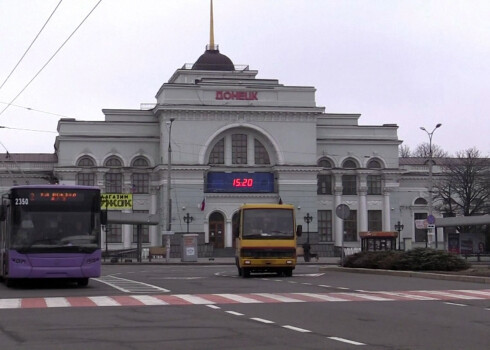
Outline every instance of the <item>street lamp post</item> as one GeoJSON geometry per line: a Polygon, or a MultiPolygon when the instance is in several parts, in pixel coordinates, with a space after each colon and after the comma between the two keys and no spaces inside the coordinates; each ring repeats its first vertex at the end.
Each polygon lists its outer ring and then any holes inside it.
{"type": "Polygon", "coordinates": [[[184,221],[187,225],[187,233],[189,233],[189,224],[193,221],[193,217],[188,213],[183,217],[184,221]]]}
{"type": "Polygon", "coordinates": [[[170,192],[171,188],[171,182],[172,160],[171,133],[172,124],[175,118],[171,118],[167,123],[169,128],[168,137],[168,148],[167,171],[167,183],[165,203],[167,207],[165,220],[167,233],[166,236],[166,262],[169,262],[170,254],[170,242],[171,220],[171,196],[170,192]]]}
{"type": "Polygon", "coordinates": [[[313,218],[308,212],[305,217],[304,215],[304,220],[307,225],[307,243],[310,243],[309,229],[309,225],[313,218]]]}
{"type": "Polygon", "coordinates": [[[395,230],[398,231],[398,238],[399,242],[398,246],[398,250],[401,250],[401,231],[403,230],[404,226],[404,225],[399,222],[401,221],[398,221],[396,225],[395,223],[395,230]]]}
{"type": "Polygon", "coordinates": [[[310,242],[309,229],[309,225],[313,218],[308,212],[305,217],[304,215],[304,220],[307,225],[307,239],[306,243],[303,244],[303,251],[305,263],[310,261],[310,247],[311,249],[310,242]]]}
{"type": "MultiPolygon", "coordinates": [[[[428,188],[429,192],[429,214],[428,221],[433,221],[433,181],[432,177],[433,167],[433,161],[432,142],[432,138],[434,133],[436,129],[442,126],[442,124],[438,123],[431,132],[428,132],[424,127],[420,127],[420,129],[426,132],[429,137],[429,184],[428,188]]],[[[435,238],[436,246],[437,249],[437,235],[435,238]]],[[[428,240],[426,237],[426,245],[427,247],[428,240]]],[[[431,225],[434,222],[430,222],[431,225]]]]}

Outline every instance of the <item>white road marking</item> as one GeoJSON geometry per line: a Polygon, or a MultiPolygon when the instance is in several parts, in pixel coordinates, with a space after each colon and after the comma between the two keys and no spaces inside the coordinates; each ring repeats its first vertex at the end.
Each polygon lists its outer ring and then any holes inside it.
{"type": "Polygon", "coordinates": [[[267,293],[254,293],[252,294],[268,298],[282,302],[304,302],[303,300],[295,299],[283,296],[277,294],[267,293]]]}
{"type": "Polygon", "coordinates": [[[329,339],[338,341],[354,345],[366,345],[366,344],[359,342],[354,341],[343,338],[337,337],[326,337],[329,339]]]}
{"type": "Polygon", "coordinates": [[[141,302],[145,305],[167,305],[169,304],[160,299],[156,298],[152,296],[146,295],[133,295],[131,297],[141,302]]]}
{"type": "Polygon", "coordinates": [[[468,305],[462,304],[457,303],[445,302],[445,304],[450,305],[456,306],[460,306],[464,307],[468,305]]]}
{"type": "Polygon", "coordinates": [[[239,295],[233,294],[214,294],[240,303],[262,303],[262,301],[254,299],[239,295]]]}
{"type": "Polygon", "coordinates": [[[236,316],[243,316],[244,314],[238,312],[232,311],[227,311],[225,312],[236,316]]]}
{"type": "Polygon", "coordinates": [[[292,330],[304,333],[309,333],[312,331],[301,328],[288,325],[285,325],[283,326],[282,327],[292,330]]]}
{"type": "Polygon", "coordinates": [[[122,278],[110,275],[92,279],[94,280],[103,283],[126,293],[140,293],[163,292],[170,292],[170,290],[149,284],[132,280],[122,278]]]}
{"type": "Polygon", "coordinates": [[[67,307],[71,306],[71,305],[66,298],[62,297],[54,297],[52,298],[45,298],[46,306],[49,307],[67,307]]]}
{"type": "Polygon", "coordinates": [[[257,321],[263,323],[270,324],[274,324],[274,322],[272,321],[260,318],[251,318],[251,320],[257,321]]]}
{"type": "Polygon", "coordinates": [[[215,302],[208,300],[198,296],[187,294],[178,294],[173,296],[180,298],[193,304],[216,304],[215,302]]]}
{"type": "Polygon", "coordinates": [[[122,305],[115,300],[109,297],[105,296],[98,296],[94,297],[87,297],[91,300],[98,306],[119,306],[122,305]]]}
{"type": "Polygon", "coordinates": [[[16,298],[14,299],[0,299],[0,309],[7,309],[20,308],[22,299],[16,298]]]}
{"type": "Polygon", "coordinates": [[[302,295],[313,298],[314,299],[318,299],[323,301],[327,301],[338,302],[336,301],[343,302],[348,301],[347,299],[343,299],[327,295],[318,294],[312,293],[292,293],[295,294],[302,295]]]}

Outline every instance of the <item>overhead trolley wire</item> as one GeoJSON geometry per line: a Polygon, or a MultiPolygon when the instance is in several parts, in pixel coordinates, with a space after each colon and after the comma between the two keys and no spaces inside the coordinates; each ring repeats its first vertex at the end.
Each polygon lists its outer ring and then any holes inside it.
{"type": "Polygon", "coordinates": [[[75,29],[62,44],[48,60],[34,76],[24,87],[7,105],[0,113],[0,116],[12,105],[15,101],[27,88],[44,69],[52,60],[59,52],[70,39],[83,24],[93,12],[102,1],[103,0],[99,0],[86,16],[81,22],[75,29]]]}
{"type": "Polygon", "coordinates": [[[26,55],[40,35],[54,14],[63,0],[60,0],[42,27],[26,50],[12,70],[8,75],[0,86],[0,91],[22,61],[26,55]]]}

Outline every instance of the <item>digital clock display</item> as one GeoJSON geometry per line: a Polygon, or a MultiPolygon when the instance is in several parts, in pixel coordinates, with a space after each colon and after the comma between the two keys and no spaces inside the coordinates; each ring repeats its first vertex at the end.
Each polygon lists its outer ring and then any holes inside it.
{"type": "Polygon", "coordinates": [[[236,192],[253,193],[274,193],[274,174],[265,172],[248,173],[244,172],[233,172],[229,173],[221,172],[209,172],[207,176],[206,192],[211,193],[232,193],[236,192]]]}

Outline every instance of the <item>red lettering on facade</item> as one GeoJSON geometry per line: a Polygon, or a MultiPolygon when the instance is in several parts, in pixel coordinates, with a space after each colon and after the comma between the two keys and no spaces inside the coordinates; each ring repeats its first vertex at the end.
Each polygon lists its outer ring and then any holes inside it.
{"type": "Polygon", "coordinates": [[[218,100],[258,100],[258,92],[256,91],[216,91],[215,99],[218,100]]]}

